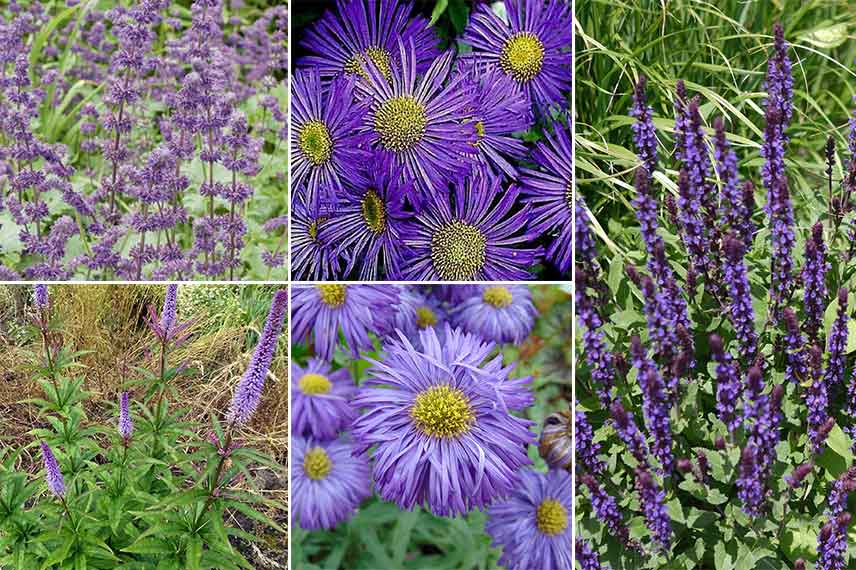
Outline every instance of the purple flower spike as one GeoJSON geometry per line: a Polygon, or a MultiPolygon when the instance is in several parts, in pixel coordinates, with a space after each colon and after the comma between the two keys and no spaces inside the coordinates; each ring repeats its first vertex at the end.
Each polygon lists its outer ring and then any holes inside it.
{"type": "Polygon", "coordinates": [[[589,275],[578,265],[576,271],[576,284],[575,293],[576,309],[579,322],[584,329],[582,335],[585,358],[591,370],[592,379],[602,405],[609,406],[611,399],[611,389],[614,384],[615,370],[613,363],[613,356],[608,350],[605,343],[605,334],[601,329],[603,321],[595,306],[594,300],[588,292],[589,282],[589,275]]]}
{"type": "Polygon", "coordinates": [[[615,498],[608,493],[599,483],[595,477],[588,473],[584,473],[579,477],[579,481],[589,489],[592,507],[597,517],[603,524],[611,535],[620,542],[626,546],[632,547],[632,543],[629,535],[629,529],[624,522],[615,498]]]}
{"type": "Polygon", "coordinates": [[[631,340],[631,352],[633,359],[633,364],[638,370],[637,378],[643,393],[643,409],[646,427],[654,439],[651,448],[652,454],[660,461],[664,474],[672,471],[675,459],[672,450],[672,439],[670,423],[670,411],[669,400],[664,383],[653,361],[649,358],[638,336],[633,336],[631,340]]]}
{"type": "Polygon", "coordinates": [[[241,425],[247,423],[256,409],[259,403],[267,374],[275,353],[286,313],[288,298],[288,290],[280,290],[275,293],[269,314],[252,358],[244,375],[237,387],[227,413],[227,420],[230,424],[241,425]]]}
{"type": "Polygon", "coordinates": [[[643,465],[647,465],[647,457],[648,451],[646,441],[636,424],[632,413],[626,410],[621,403],[616,400],[611,405],[610,410],[613,420],[613,425],[616,431],[638,463],[643,465]]]}
{"type": "Polygon", "coordinates": [[[50,447],[44,442],[40,442],[43,458],[44,465],[46,472],[46,479],[49,490],[58,498],[62,498],[65,493],[65,485],[63,476],[59,465],[50,447]]]}
{"type": "Polygon", "coordinates": [[[848,512],[842,512],[822,527],[818,535],[817,557],[816,566],[817,570],[845,570],[845,557],[847,553],[847,530],[853,516],[848,512]]]}
{"type": "Polygon", "coordinates": [[[660,487],[650,472],[645,467],[636,467],[636,488],[639,493],[641,506],[645,515],[645,523],[649,530],[653,539],[662,550],[668,551],[670,547],[672,536],[671,520],[665,502],[665,493],[660,487]]]}
{"type": "Polygon", "coordinates": [[[47,309],[49,304],[48,286],[44,284],[35,284],[34,287],[34,298],[35,304],[38,309],[43,311],[47,309]]]}
{"type": "Polygon", "coordinates": [[[766,494],[765,485],[761,468],[758,463],[757,451],[751,444],[743,449],[738,469],[739,473],[737,481],[738,497],[742,503],[742,510],[751,517],[756,517],[761,515],[766,494]]]}
{"type": "Polygon", "coordinates": [[[600,452],[600,445],[594,441],[594,434],[592,426],[588,421],[585,412],[578,410],[575,413],[575,456],[579,466],[591,473],[596,475],[602,473],[605,468],[605,463],[598,456],[600,452]]]}
{"type": "Polygon", "coordinates": [[[806,241],[802,279],[804,291],[804,311],[806,316],[805,329],[809,338],[813,342],[818,342],[818,334],[823,321],[823,317],[827,302],[827,290],[825,277],[826,273],[830,268],[830,264],[825,260],[826,246],[823,240],[823,224],[818,222],[813,226],[810,238],[806,241]]]}
{"type": "Polygon", "coordinates": [[[832,389],[843,380],[845,369],[845,353],[848,336],[848,289],[841,287],[838,292],[838,312],[829,334],[828,347],[828,360],[823,379],[828,389],[832,389]]]}
{"type": "Polygon", "coordinates": [[[726,137],[724,122],[722,117],[717,117],[714,121],[715,136],[714,141],[714,153],[716,161],[716,170],[721,182],[721,196],[720,213],[722,221],[729,231],[734,233],[743,243],[747,250],[751,245],[754,232],[754,226],[751,221],[751,211],[744,198],[745,191],[740,183],[737,166],[737,158],[735,153],[731,148],[726,137]]]}
{"type": "Polygon", "coordinates": [[[657,163],[657,144],[656,131],[652,120],[653,110],[647,103],[647,76],[641,75],[634,87],[633,104],[629,113],[637,120],[632,126],[638,158],[642,161],[650,177],[656,169],[657,163]]]}
{"type": "Polygon", "coordinates": [[[795,383],[800,383],[806,379],[808,375],[808,367],[804,350],[805,342],[800,330],[799,323],[795,311],[787,306],[782,313],[786,331],[785,339],[787,351],[787,363],[785,373],[786,380],[795,383]]]}
{"type": "Polygon", "coordinates": [[[829,416],[828,407],[828,387],[822,376],[822,350],[815,345],[808,350],[808,379],[811,383],[807,388],[804,395],[807,409],[808,437],[814,453],[821,453],[827,436],[832,427],[828,420],[835,420],[829,416]]]}
{"type": "Polygon", "coordinates": [[[175,322],[177,307],[177,299],[178,285],[174,284],[171,284],[167,286],[163,307],[161,314],[161,328],[168,337],[175,322]]]}
{"type": "Polygon", "coordinates": [[[756,351],[757,335],[755,331],[754,314],[747,271],[744,261],[744,243],[734,235],[727,235],[724,240],[725,258],[723,266],[725,279],[729,296],[729,315],[740,345],[740,357],[748,363],[754,356],[756,351]]]}
{"type": "Polygon", "coordinates": [[[725,352],[722,340],[719,336],[714,334],[710,338],[709,344],[712,356],[716,363],[717,395],[717,415],[725,424],[728,430],[732,435],[742,424],[742,419],[736,409],[742,393],[739,371],[731,355],[725,352]]]}
{"type": "Polygon", "coordinates": [[[123,392],[120,397],[120,407],[118,423],[118,431],[121,437],[127,442],[130,440],[133,430],[134,425],[129,410],[129,392],[123,392]]]}
{"type": "Polygon", "coordinates": [[[579,563],[581,570],[603,570],[603,567],[600,562],[598,554],[591,546],[587,540],[577,537],[575,541],[575,560],[579,563]]]}

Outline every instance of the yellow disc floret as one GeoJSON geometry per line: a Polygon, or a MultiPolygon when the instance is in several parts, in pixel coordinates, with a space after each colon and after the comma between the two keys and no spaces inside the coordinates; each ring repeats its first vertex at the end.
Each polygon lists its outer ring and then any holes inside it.
{"type": "Polygon", "coordinates": [[[384,202],[375,190],[371,189],[365,194],[361,204],[362,215],[367,227],[375,234],[381,234],[386,228],[386,210],[384,202]]]}
{"type": "Polygon", "coordinates": [[[463,391],[446,384],[442,384],[425,389],[417,395],[410,412],[411,417],[417,428],[425,434],[437,438],[449,438],[458,437],[468,432],[471,428],[475,420],[475,415],[468,398],[463,391]]]}
{"type": "Polygon", "coordinates": [[[473,279],[484,266],[486,259],[486,238],[478,228],[459,220],[455,220],[438,229],[432,237],[431,251],[433,266],[443,280],[450,280],[461,281],[473,279]]]}
{"type": "Polygon", "coordinates": [[[511,293],[508,288],[500,286],[493,287],[487,287],[484,291],[482,296],[485,303],[497,308],[506,308],[511,305],[513,298],[511,293]]]}
{"type": "Polygon", "coordinates": [[[374,128],[380,137],[380,141],[386,149],[395,152],[402,152],[408,150],[420,141],[424,136],[428,121],[425,106],[410,95],[401,95],[383,102],[374,117],[374,128]]]}
{"type": "Polygon", "coordinates": [[[327,452],[322,447],[314,447],[306,451],[304,456],[303,467],[305,473],[310,479],[317,480],[324,479],[331,471],[333,464],[327,452]]]}
{"type": "Polygon", "coordinates": [[[306,373],[299,379],[299,387],[304,394],[312,395],[327,394],[332,390],[332,384],[326,376],[315,373],[306,373]]]}
{"type": "Polygon", "coordinates": [[[323,284],[317,286],[322,300],[325,304],[331,307],[337,307],[343,305],[346,299],[347,287],[346,285],[332,284],[323,284]]]}
{"type": "Polygon", "coordinates": [[[552,536],[562,532],[568,527],[568,515],[566,510],[560,502],[554,499],[545,499],[539,506],[536,513],[536,524],[538,529],[544,534],[552,536]]]}
{"type": "Polygon", "coordinates": [[[522,83],[530,81],[536,77],[543,66],[545,50],[543,44],[539,38],[530,32],[519,32],[509,37],[506,41],[500,54],[499,62],[502,69],[515,80],[522,83]]]}
{"type": "Polygon", "coordinates": [[[298,138],[299,147],[303,153],[314,166],[321,166],[331,159],[333,151],[333,142],[327,127],[323,122],[316,120],[310,120],[300,127],[298,138]]]}

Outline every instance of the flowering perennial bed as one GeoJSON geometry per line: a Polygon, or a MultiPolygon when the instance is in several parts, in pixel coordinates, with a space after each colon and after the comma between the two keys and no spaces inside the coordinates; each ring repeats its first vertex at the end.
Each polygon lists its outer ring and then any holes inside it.
{"type": "Polygon", "coordinates": [[[753,568],[841,570],[852,566],[850,493],[856,489],[855,451],[856,375],[849,356],[856,344],[852,307],[854,237],[852,192],[856,167],[856,119],[851,121],[850,145],[843,157],[845,175],[838,185],[832,176],[838,153],[831,135],[826,146],[827,169],[821,192],[828,200],[826,211],[802,224],[796,220],[806,213],[794,210],[789,191],[796,162],[786,162],[794,94],[791,59],[782,27],[776,25],[766,71],[765,117],[758,184],[766,196],[763,208],[756,207],[754,181],[742,177],[723,118],[712,118],[712,132],[703,127],[704,104],[679,80],[674,95],[674,153],[676,164],[676,199],[669,192],[660,203],[653,187],[666,168],[647,97],[645,77],[638,77],[631,113],[638,160],[633,204],[640,231],[626,256],[617,255],[607,267],[589,229],[590,214],[582,198],[576,200],[575,248],[576,310],[582,332],[575,426],[579,533],[574,547],[580,568],[753,568]]]}
{"type": "Polygon", "coordinates": [[[0,10],[0,279],[113,279],[118,280],[264,277],[284,265],[286,170],[285,86],[287,7],[233,10],[220,0],[196,0],[189,8],[169,0],[144,0],[130,4],[67,1],[67,7],[52,3],[12,1],[0,10]]]}

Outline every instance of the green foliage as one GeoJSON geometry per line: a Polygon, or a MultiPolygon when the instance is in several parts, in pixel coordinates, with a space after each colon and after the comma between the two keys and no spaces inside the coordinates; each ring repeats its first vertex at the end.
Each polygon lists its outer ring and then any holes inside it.
{"type": "Polygon", "coordinates": [[[170,404],[173,379],[188,372],[168,364],[169,342],[157,343],[162,355],[159,370],[138,369],[129,384],[140,385],[143,396],[132,400],[133,436],[126,441],[114,427],[92,424],[85,411],[90,396],[82,387],[84,370],[77,360],[83,353],[70,353],[55,344],[62,323],[40,317],[35,320],[39,334],[45,341],[32,356],[34,376],[42,388],[43,396],[32,400],[42,421],[30,433],[34,442],[22,448],[0,447],[0,565],[18,570],[76,569],[195,569],[254,568],[231,543],[233,537],[252,542],[259,539],[227,523],[227,512],[236,512],[280,532],[287,532],[259,509],[283,508],[252,490],[251,465],[280,469],[272,459],[241,445],[233,428],[211,417],[209,426],[191,424],[184,420],[187,411],[170,404]],[[25,454],[36,457],[39,441],[47,442],[57,456],[67,489],[62,498],[46,492],[43,476],[33,479],[19,468],[25,454]]]}

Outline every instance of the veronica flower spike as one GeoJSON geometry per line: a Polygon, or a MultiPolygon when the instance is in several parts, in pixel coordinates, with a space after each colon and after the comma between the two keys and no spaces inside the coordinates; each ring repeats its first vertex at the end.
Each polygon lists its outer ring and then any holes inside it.
{"type": "Polygon", "coordinates": [[[58,462],[49,446],[44,442],[40,442],[44,465],[46,473],[45,478],[50,492],[59,498],[63,498],[65,491],[65,485],[63,476],[58,462]]]}
{"type": "Polygon", "coordinates": [[[243,377],[237,387],[227,413],[227,421],[233,425],[242,425],[248,422],[256,409],[259,403],[267,374],[275,353],[286,313],[288,298],[288,290],[280,290],[275,293],[269,314],[252,358],[243,377]]]}

